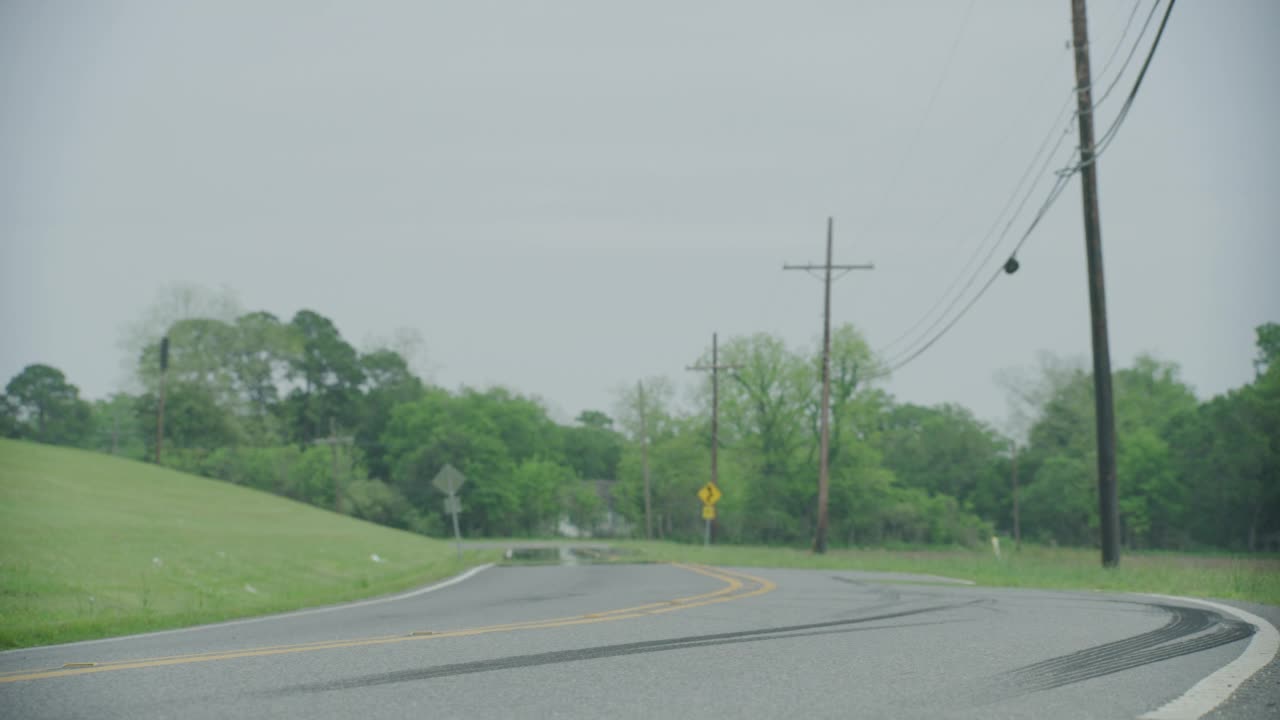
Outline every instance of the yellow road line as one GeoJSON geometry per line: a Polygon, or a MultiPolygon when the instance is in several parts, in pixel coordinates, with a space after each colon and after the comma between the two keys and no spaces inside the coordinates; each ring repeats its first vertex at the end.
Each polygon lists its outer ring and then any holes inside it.
{"type": "Polygon", "coordinates": [[[261,657],[336,649],[363,647],[496,633],[591,624],[638,618],[762,595],[776,589],[776,583],[739,572],[678,563],[673,566],[725,582],[725,586],[714,591],[687,597],[577,616],[528,621],[433,633],[402,634],[333,641],[319,641],[301,644],[269,646],[239,650],[160,657],[127,661],[102,662],[89,667],[67,667],[36,671],[19,671],[0,676],[0,684],[123,670],[149,668],[256,657],[261,657]],[[758,584],[757,588],[741,592],[745,580],[758,584]]]}

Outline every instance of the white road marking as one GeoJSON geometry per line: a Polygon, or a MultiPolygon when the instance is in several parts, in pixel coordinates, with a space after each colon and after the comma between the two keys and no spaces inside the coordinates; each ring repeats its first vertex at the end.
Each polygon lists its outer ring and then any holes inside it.
{"type": "Polygon", "coordinates": [[[1152,594],[1153,597],[1206,606],[1255,626],[1257,630],[1249,644],[1238,658],[1200,681],[1181,696],[1155,710],[1140,716],[1138,720],[1195,720],[1208,713],[1228,699],[1244,682],[1274,659],[1280,649],[1280,631],[1266,620],[1239,608],[1209,601],[1182,597],[1152,594]]]}
{"type": "Polygon", "coordinates": [[[30,647],[0,652],[0,655],[57,648],[78,647],[140,638],[160,636],[241,625],[349,609],[404,600],[446,588],[462,582],[493,566],[491,562],[470,569],[456,576],[433,584],[395,595],[341,604],[299,610],[282,613],[167,630],[45,646],[30,647]]]}

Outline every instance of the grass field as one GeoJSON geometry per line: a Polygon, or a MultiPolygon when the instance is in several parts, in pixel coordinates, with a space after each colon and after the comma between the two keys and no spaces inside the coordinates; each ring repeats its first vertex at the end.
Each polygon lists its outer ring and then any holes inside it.
{"type": "MultiPolygon", "coordinates": [[[[374,596],[422,584],[502,556],[500,547],[468,551],[460,564],[451,544],[370,524],[257,491],[99,454],[0,439],[0,648],[22,647],[183,626],[374,596]]],[[[1143,592],[1252,601],[1280,606],[1280,557],[1128,552],[1117,569],[1102,570],[1096,551],[1028,546],[1015,552],[1007,542],[1002,560],[988,550],[942,549],[907,550],[837,549],[820,556],[801,549],[624,541],[612,543],[623,552],[603,555],[602,560],[705,563],[714,565],[911,572],[961,578],[991,586],[1143,592]]]]}
{"type": "Polygon", "coordinates": [[[394,592],[456,573],[468,566],[500,557],[499,550],[469,552],[459,564],[451,544],[349,518],[258,491],[94,453],[0,439],[0,649],[132,633],[293,609],[394,592]]]}
{"type": "Polygon", "coordinates": [[[1280,559],[1275,556],[1243,556],[1149,552],[1122,554],[1119,568],[1102,569],[1098,551],[1072,548],[1051,548],[1028,545],[1015,551],[1010,542],[1004,542],[1001,560],[990,550],[940,549],[901,551],[866,549],[835,549],[822,556],[798,549],[767,547],[720,546],[704,547],[661,542],[627,542],[619,544],[636,552],[629,558],[656,561],[700,562],[714,565],[911,572],[965,579],[989,586],[1158,593],[1196,597],[1242,600],[1280,606],[1280,559]]]}

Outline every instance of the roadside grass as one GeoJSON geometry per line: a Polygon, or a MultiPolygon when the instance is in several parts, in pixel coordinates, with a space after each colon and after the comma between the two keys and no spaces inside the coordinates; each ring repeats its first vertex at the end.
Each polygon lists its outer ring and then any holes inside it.
{"type": "Polygon", "coordinates": [[[917,573],[969,580],[984,586],[1150,593],[1247,601],[1280,606],[1280,557],[1158,552],[1123,552],[1118,568],[1103,569],[1098,551],[1078,548],[1053,548],[1026,544],[1014,550],[1012,542],[1002,543],[1003,557],[998,560],[991,551],[943,548],[919,550],[833,549],[821,556],[806,550],[785,547],[684,545],[668,542],[623,541],[616,544],[638,554],[620,556],[620,561],[637,560],[701,563],[726,566],[852,570],[917,573]]]}
{"type": "Polygon", "coordinates": [[[500,557],[499,550],[468,550],[459,563],[452,544],[346,517],[263,492],[96,453],[0,439],[0,648],[23,647],[135,633],[290,610],[385,594],[420,585],[500,557]]]}

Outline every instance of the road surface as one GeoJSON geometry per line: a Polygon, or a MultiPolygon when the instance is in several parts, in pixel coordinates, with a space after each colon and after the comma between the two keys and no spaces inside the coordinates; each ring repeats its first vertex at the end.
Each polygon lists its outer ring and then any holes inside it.
{"type": "MultiPolygon", "coordinates": [[[[229,717],[372,718],[620,717],[1135,718],[1160,708],[1254,648],[1260,628],[1210,607],[1148,596],[980,588],[930,577],[853,572],[745,569],[656,565],[493,566],[431,591],[330,609],[133,637],[0,653],[0,716],[18,718],[224,718],[229,717]]],[[[1211,717],[1278,718],[1273,662],[1252,681],[1247,702],[1227,701],[1211,717]]]]}

